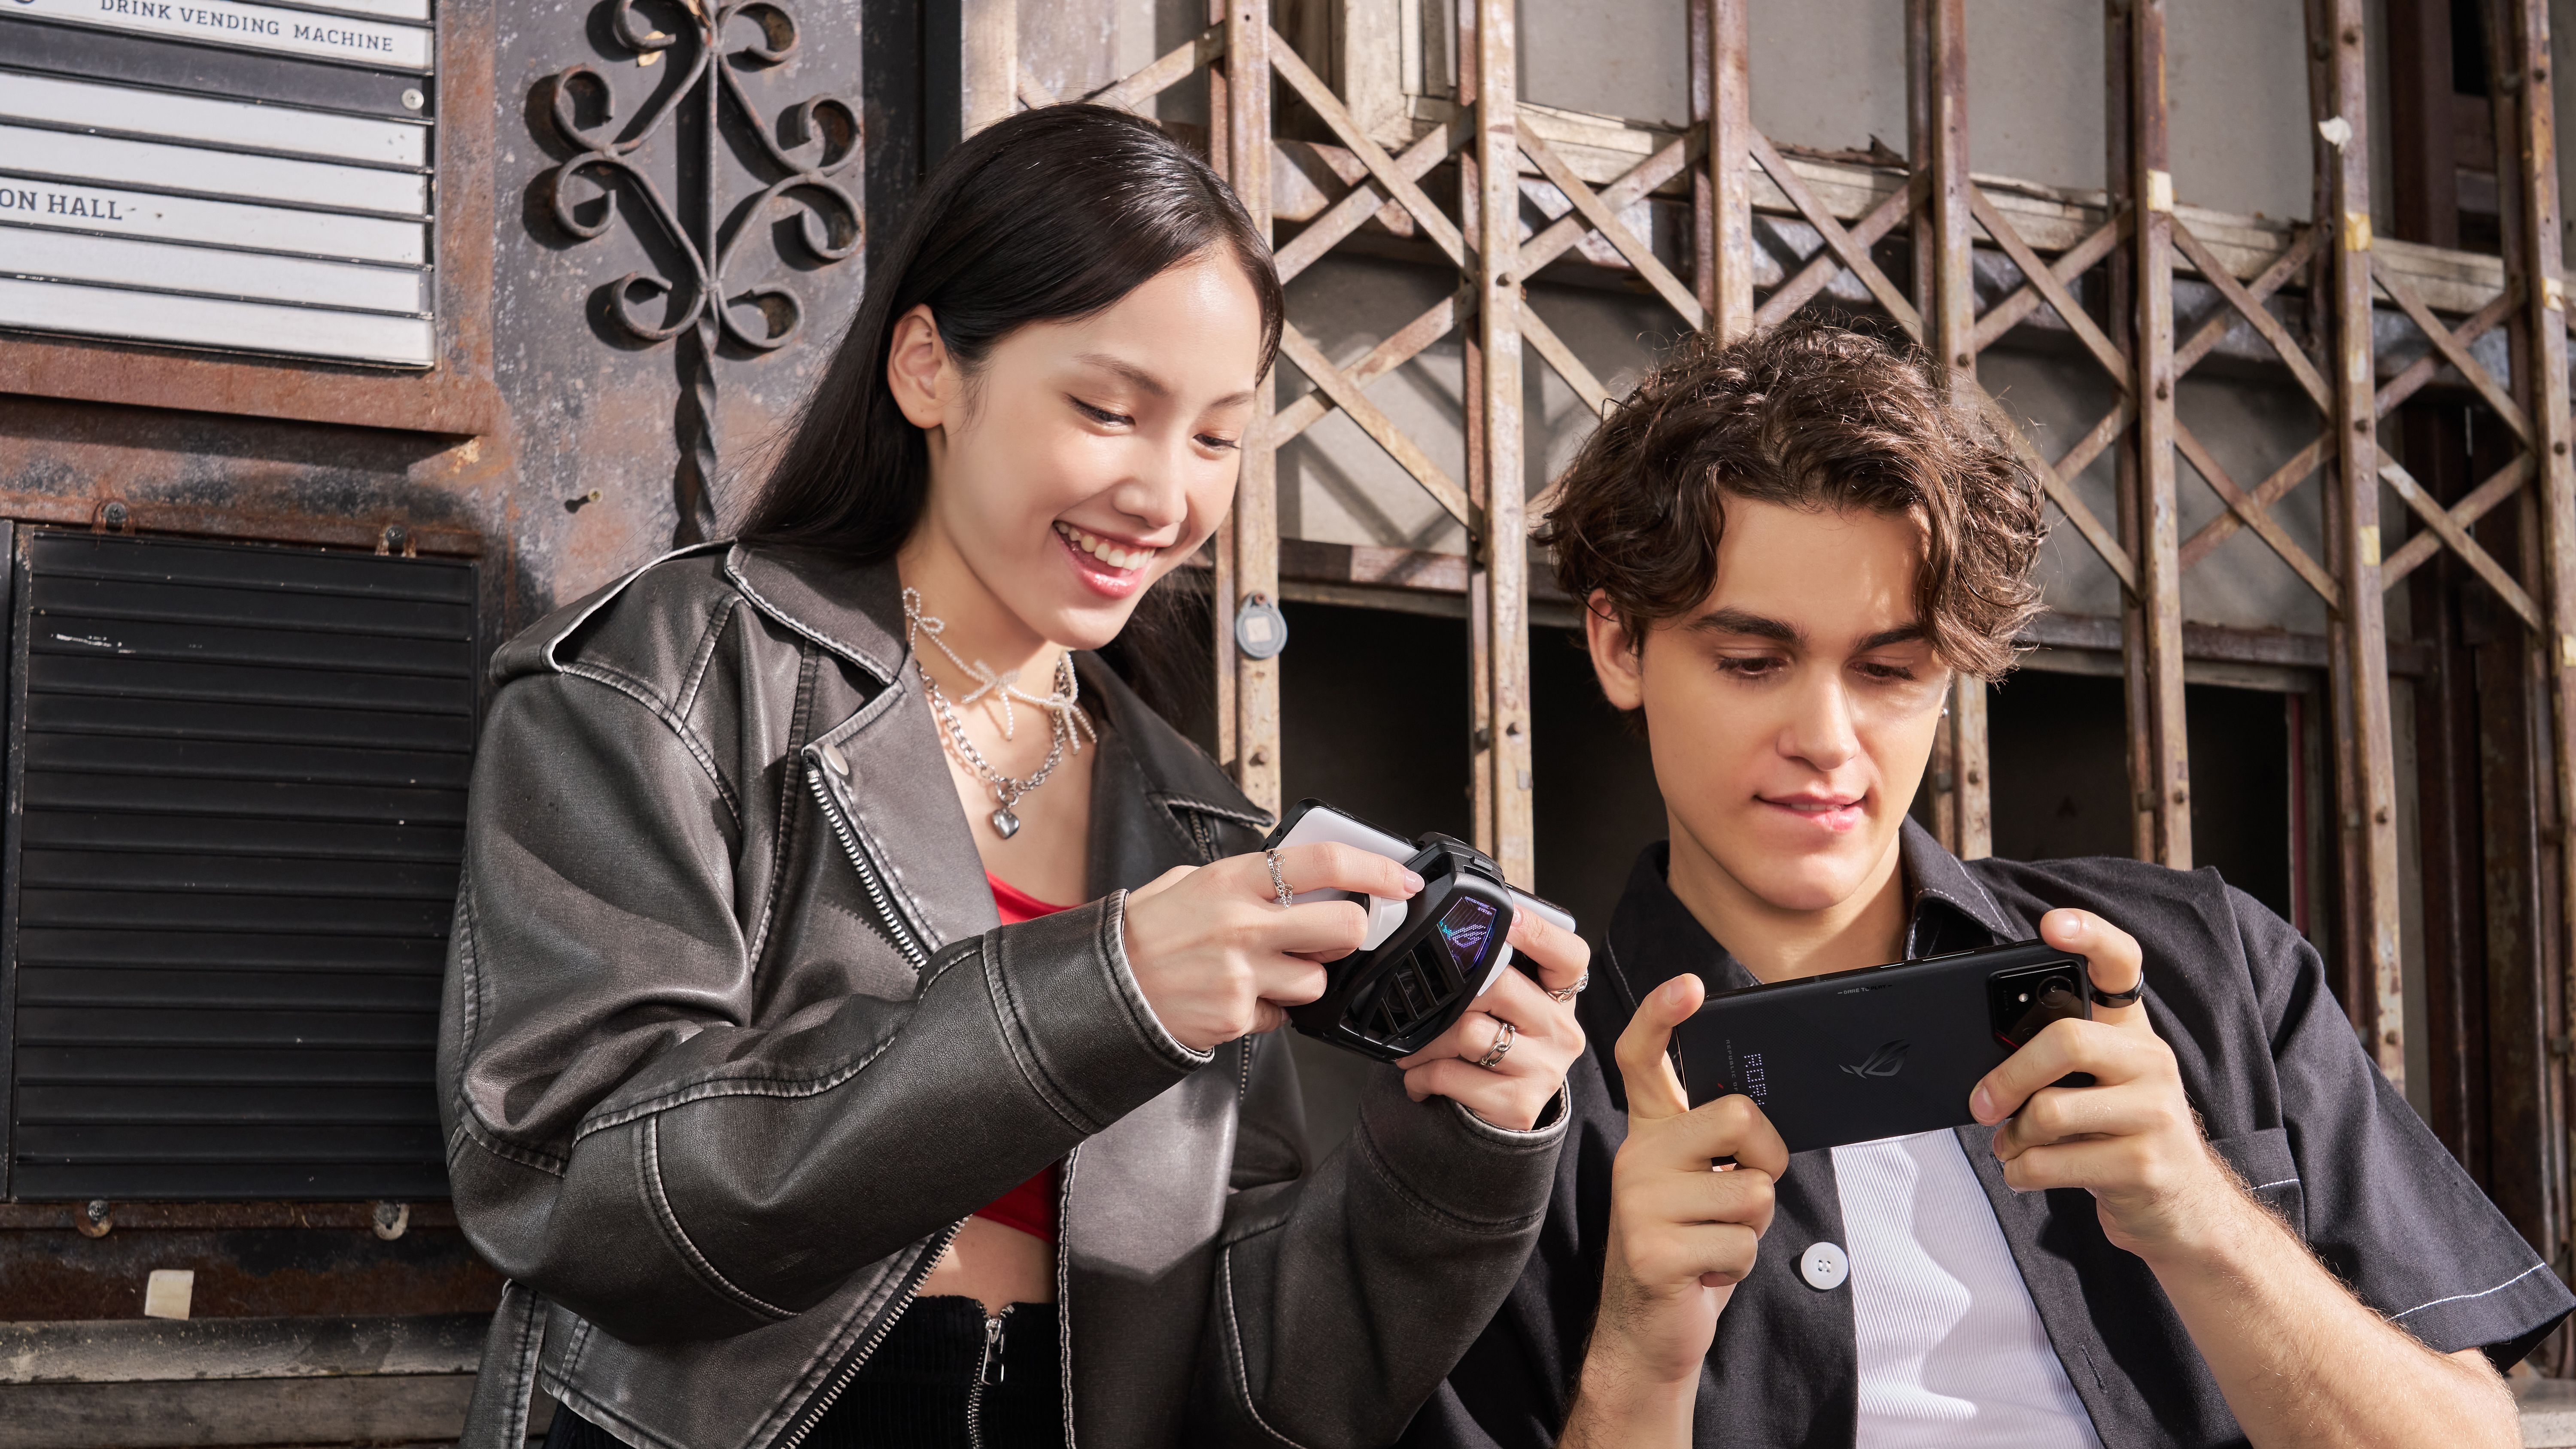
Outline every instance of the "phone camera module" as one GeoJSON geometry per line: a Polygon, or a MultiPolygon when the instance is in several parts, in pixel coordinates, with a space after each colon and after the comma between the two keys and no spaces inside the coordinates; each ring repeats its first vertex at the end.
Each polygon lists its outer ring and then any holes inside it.
{"type": "Polygon", "coordinates": [[[1990,1025],[1998,1042],[2009,1050],[2018,1050],[2052,1022],[2063,1019],[2084,1019],[2090,1012],[2074,973],[2080,967],[2062,961],[2037,968],[2006,972],[1989,979],[1990,1025]]]}

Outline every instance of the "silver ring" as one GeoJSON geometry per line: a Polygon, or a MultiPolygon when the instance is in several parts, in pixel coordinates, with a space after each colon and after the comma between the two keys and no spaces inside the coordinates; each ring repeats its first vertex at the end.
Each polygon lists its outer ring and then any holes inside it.
{"type": "Polygon", "coordinates": [[[1517,1035],[1517,1024],[1497,1017],[1498,1030],[1494,1042],[1486,1054],[1472,1063],[1476,1067],[1489,1070],[1497,1067],[1508,1053],[1517,1035]]]}
{"type": "Polygon", "coordinates": [[[1284,880],[1278,849],[1272,848],[1264,851],[1277,903],[1284,908],[1293,905],[1293,893],[1284,880]]]}
{"type": "Polygon", "coordinates": [[[1577,982],[1566,988],[1550,990],[1545,993],[1560,1003],[1569,1003],[1588,987],[1590,974],[1587,968],[1577,982]]]}

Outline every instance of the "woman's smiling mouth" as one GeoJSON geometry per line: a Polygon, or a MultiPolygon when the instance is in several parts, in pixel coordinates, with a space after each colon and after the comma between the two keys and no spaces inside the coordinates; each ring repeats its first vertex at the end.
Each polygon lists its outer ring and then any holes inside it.
{"type": "Polygon", "coordinates": [[[1160,550],[1125,546],[1068,523],[1059,521],[1054,526],[1059,535],[1076,549],[1095,558],[1105,567],[1123,571],[1141,568],[1155,557],[1160,550]]]}
{"type": "Polygon", "coordinates": [[[1162,550],[1119,542],[1059,520],[1053,526],[1077,575],[1088,588],[1109,599],[1123,599],[1147,583],[1147,568],[1162,550]]]}

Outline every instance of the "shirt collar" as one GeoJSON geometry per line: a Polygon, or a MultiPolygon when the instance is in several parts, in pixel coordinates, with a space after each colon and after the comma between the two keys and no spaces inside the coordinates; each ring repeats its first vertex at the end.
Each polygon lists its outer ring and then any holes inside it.
{"type": "MultiPolygon", "coordinates": [[[[1669,841],[1650,845],[1639,858],[1612,918],[1606,944],[1630,1010],[1661,983],[1687,971],[1698,974],[1711,994],[1759,985],[1759,980],[1718,941],[1668,887],[1669,841]]],[[[1963,864],[1909,817],[1900,827],[1900,866],[1908,895],[1907,960],[1988,945],[2020,936],[1991,896],[1963,864]]]]}

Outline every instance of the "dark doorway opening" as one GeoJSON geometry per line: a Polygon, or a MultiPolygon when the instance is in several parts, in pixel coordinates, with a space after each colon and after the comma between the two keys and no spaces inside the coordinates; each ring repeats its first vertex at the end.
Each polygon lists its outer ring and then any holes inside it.
{"type": "MultiPolygon", "coordinates": [[[[1467,638],[1463,619],[1309,603],[1288,603],[1292,645],[1283,656],[1284,797],[1287,804],[1308,796],[1326,799],[1408,837],[1435,830],[1470,839],[1467,638]]],[[[1569,909],[1596,940],[1642,847],[1664,835],[1665,817],[1646,746],[1603,699],[1575,630],[1540,627],[1530,637],[1537,882],[1540,893],[1569,909]]]]}
{"type": "MultiPolygon", "coordinates": [[[[2009,859],[2033,860],[2133,853],[2123,682],[2120,677],[2024,670],[1992,692],[1990,708],[1994,854],[2009,859]]],[[[2293,744],[2290,714],[2295,695],[2197,683],[2186,688],[2193,858],[2287,919],[2299,918],[2294,899],[2293,744]]]]}
{"type": "Polygon", "coordinates": [[[1467,632],[1463,618],[1291,602],[1284,604],[1291,640],[1281,659],[1283,806],[1311,796],[1327,801],[1408,839],[1429,831],[1469,837],[1467,632]]]}

